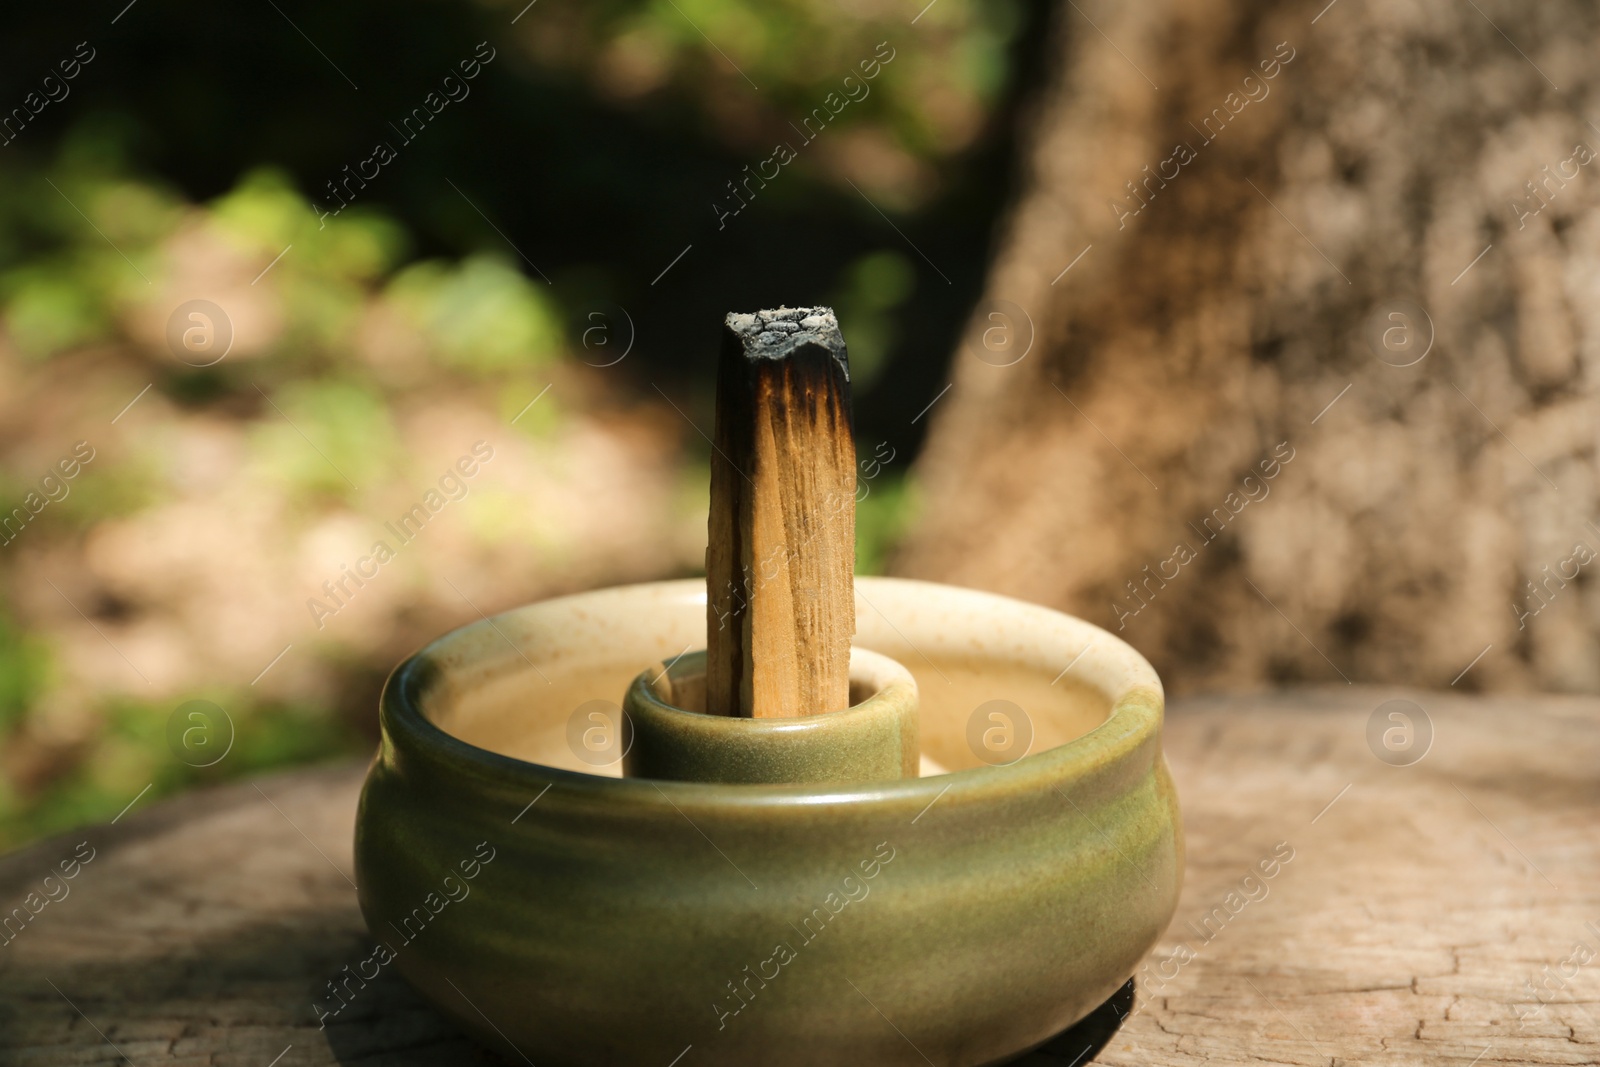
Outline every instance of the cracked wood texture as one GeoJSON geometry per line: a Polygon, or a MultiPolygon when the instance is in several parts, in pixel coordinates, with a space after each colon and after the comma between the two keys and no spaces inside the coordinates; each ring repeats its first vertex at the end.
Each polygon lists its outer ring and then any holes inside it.
{"type": "Polygon", "coordinates": [[[1600,548],[1600,481],[1595,476],[1600,357],[1596,248],[1600,242],[1599,7],[1587,0],[1342,2],[1323,0],[1085,0],[1055,5],[1056,31],[1045,52],[1052,80],[1039,96],[1021,165],[1021,192],[952,369],[954,390],[932,409],[930,435],[917,469],[925,503],[894,573],[1027,597],[1116,630],[1149,657],[1173,693],[1343,681],[1317,648],[1353,681],[1445,688],[1486,645],[1494,647],[1463,683],[1493,689],[1600,693],[1600,584],[1581,568],[1600,548]]]}
{"type": "MultiPolygon", "coordinates": [[[[1119,1065],[1272,1064],[1589,1064],[1600,1060],[1600,808],[1600,703],[1589,698],[1465,696],[1342,688],[1180,701],[1169,712],[1165,746],[1183,804],[1189,858],[1184,892],[1173,925],[1140,970],[1136,1007],[1095,1061],[1119,1065]],[[1398,696],[1416,701],[1432,723],[1431,749],[1414,766],[1387,766],[1367,746],[1368,721],[1376,707],[1398,696]]],[[[463,1038],[387,971],[323,1032],[310,1006],[330,979],[371,952],[349,881],[354,805],[363,767],[339,764],[178,798],[0,858],[0,905],[15,907],[85,840],[95,851],[65,898],[47,905],[0,953],[0,1065],[182,1064],[257,1067],[339,1063],[378,1066],[500,1062],[463,1038]]],[[[1025,1058],[1026,1067],[1065,1067],[1075,1054],[1056,1047],[1025,1058]]],[[[1412,745],[1420,745],[1422,718],[1412,709],[1412,745]]]]}

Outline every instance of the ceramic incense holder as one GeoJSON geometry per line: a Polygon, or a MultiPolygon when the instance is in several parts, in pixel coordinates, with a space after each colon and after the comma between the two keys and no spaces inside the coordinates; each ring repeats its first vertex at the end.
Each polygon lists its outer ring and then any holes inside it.
{"type": "Polygon", "coordinates": [[[850,708],[808,717],[732,718],[704,714],[706,653],[689,653],[641,673],[628,688],[624,706],[632,737],[623,765],[626,776],[662,780],[733,783],[861,783],[919,776],[918,693],[913,675],[890,658],[859,648],[852,648],[849,665],[850,708]]]}
{"type": "MultiPolygon", "coordinates": [[[[398,666],[381,699],[382,744],[361,796],[355,847],[361,907],[373,936],[391,947],[394,967],[433,1005],[510,1061],[547,1067],[928,1065],[970,1067],[1008,1062],[1080,1019],[1123,984],[1169,922],[1178,896],[1184,853],[1175,794],[1161,755],[1162,689],[1153,669],[1125,643],[1086,622],[998,595],[905,580],[857,578],[855,648],[890,658],[914,678],[921,752],[950,773],[905,778],[905,760],[880,762],[881,780],[762,784],[621,777],[620,761],[593,767],[573,742],[575,715],[598,700],[660,712],[692,687],[694,664],[682,656],[664,678],[639,672],[706,643],[706,583],[695,579],[610,589],[534,604],[449,633],[398,666]]],[[[860,670],[859,652],[850,671],[877,680],[851,694],[856,709],[900,685],[896,670],[860,670]]]]}

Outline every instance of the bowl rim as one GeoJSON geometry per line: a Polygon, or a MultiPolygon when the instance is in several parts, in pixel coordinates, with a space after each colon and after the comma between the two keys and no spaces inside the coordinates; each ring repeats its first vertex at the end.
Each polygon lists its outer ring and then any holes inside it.
{"type": "Polygon", "coordinates": [[[712,815],[870,803],[877,807],[926,810],[935,801],[973,803],[1002,800],[1019,792],[1059,788],[1135,761],[1158,760],[1165,697],[1156,671],[1137,651],[1108,631],[1079,618],[1037,604],[981,590],[911,579],[857,576],[857,588],[963,596],[1051,616],[1088,637],[1082,657],[1123,668],[1128,675],[1118,691],[1108,692],[1111,708],[1104,721],[1076,738],[1004,765],[972,767],[932,776],[861,784],[731,784],[608,777],[536,763],[489,750],[460,739],[432,722],[422,710],[422,699],[447,669],[440,662],[452,645],[471,633],[500,629],[495,621],[543,608],[604,596],[651,598],[659,594],[704,594],[704,580],[689,578],[616,586],[532,602],[448,631],[403,660],[386,680],[380,699],[380,761],[394,752],[404,763],[532,797],[557,792],[575,800],[712,815]]]}

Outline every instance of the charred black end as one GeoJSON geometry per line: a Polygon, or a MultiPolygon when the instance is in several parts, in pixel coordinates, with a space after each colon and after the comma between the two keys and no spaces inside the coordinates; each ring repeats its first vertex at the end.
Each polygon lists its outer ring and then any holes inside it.
{"type": "MultiPolygon", "coordinates": [[[[837,432],[841,426],[853,441],[854,431],[847,349],[832,308],[812,307],[729,314],[725,321],[724,342],[718,378],[718,397],[737,397],[746,402],[764,396],[788,419],[802,418],[837,432]]],[[[743,452],[750,442],[731,442],[743,452]]],[[[739,457],[730,449],[729,456],[737,462],[739,457]]],[[[752,426],[753,419],[739,421],[752,426]]]]}

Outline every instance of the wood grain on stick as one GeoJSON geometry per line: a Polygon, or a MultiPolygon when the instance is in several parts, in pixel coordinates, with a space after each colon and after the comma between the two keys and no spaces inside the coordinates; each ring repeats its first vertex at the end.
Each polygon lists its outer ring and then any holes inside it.
{"type": "Polygon", "coordinates": [[[707,712],[748,717],[793,717],[841,710],[849,705],[849,648],[855,629],[853,578],[856,479],[847,352],[831,308],[782,309],[727,316],[718,372],[707,562],[708,600],[707,712]]]}

